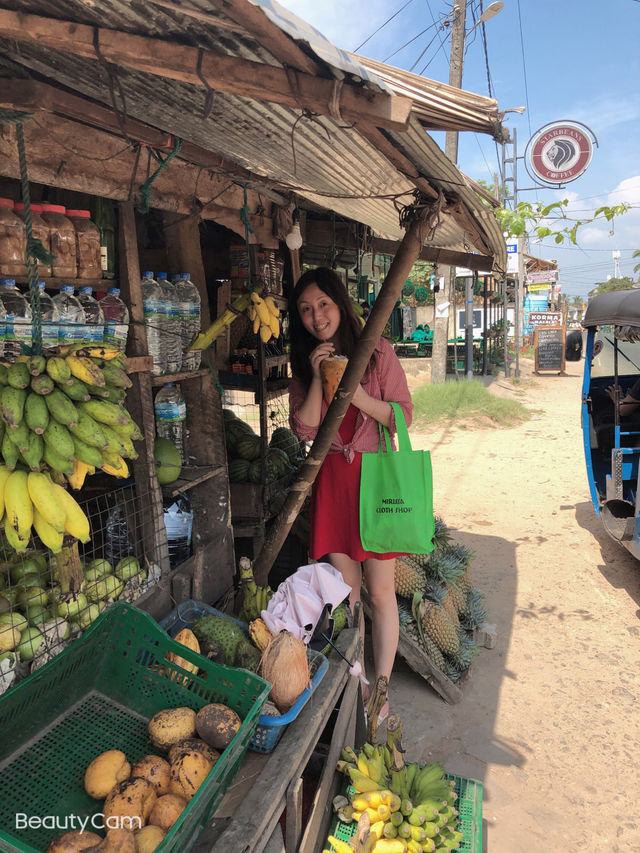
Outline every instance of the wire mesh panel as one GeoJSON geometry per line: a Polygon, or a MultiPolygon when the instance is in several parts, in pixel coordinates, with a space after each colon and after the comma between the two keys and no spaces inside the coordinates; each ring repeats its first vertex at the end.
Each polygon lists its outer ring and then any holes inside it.
{"type": "Polygon", "coordinates": [[[57,555],[47,549],[34,531],[26,550],[19,553],[13,550],[4,537],[0,538],[0,693],[51,659],[83,632],[116,600],[136,602],[168,573],[169,559],[158,560],[158,555],[167,554],[167,540],[162,513],[152,513],[152,493],[146,494],[139,483],[129,482],[113,489],[113,478],[104,477],[90,478],[87,488],[73,494],[89,520],[90,540],[83,544],[69,536],[64,539],[62,551],[57,555]],[[64,595],[61,584],[61,574],[73,576],[72,594],[64,595]]]}

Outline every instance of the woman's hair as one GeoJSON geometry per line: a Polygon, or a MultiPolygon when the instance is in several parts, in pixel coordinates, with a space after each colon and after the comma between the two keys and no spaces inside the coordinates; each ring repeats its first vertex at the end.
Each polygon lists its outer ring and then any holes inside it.
{"type": "Polygon", "coordinates": [[[337,335],[339,353],[350,359],[353,353],[362,329],[362,324],[355,311],[345,285],[337,274],[329,268],[320,267],[303,273],[294,289],[289,306],[290,358],[293,375],[301,379],[306,387],[311,384],[312,372],[309,360],[310,353],[320,342],[304,328],[298,309],[298,301],[306,288],[314,283],[338,306],[340,313],[340,324],[337,335]]]}

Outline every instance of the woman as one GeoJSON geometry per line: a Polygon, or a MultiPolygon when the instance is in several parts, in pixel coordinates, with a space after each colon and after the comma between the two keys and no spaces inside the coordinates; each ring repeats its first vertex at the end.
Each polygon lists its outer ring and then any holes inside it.
{"type": "MultiPolygon", "coordinates": [[[[398,643],[398,613],[394,589],[394,566],[396,553],[377,554],[363,550],[359,532],[359,498],[361,454],[378,450],[380,423],[395,432],[394,413],[388,401],[399,403],[409,426],[413,407],[404,371],[390,344],[381,337],[313,485],[311,508],[310,559],[317,560],[325,555],[351,588],[350,601],[352,609],[360,599],[362,569],[371,604],[373,657],[376,678],[382,675],[390,678],[398,643]]],[[[326,357],[338,355],[352,357],[363,327],[354,310],[345,286],[335,272],[325,267],[305,272],[297,283],[290,304],[290,330],[292,379],[290,383],[290,424],[297,436],[304,441],[313,441],[328,408],[323,396],[320,365],[326,357]]],[[[388,704],[382,709],[379,719],[384,719],[388,713],[388,704]]],[[[371,691],[365,691],[365,702],[371,691]]]]}

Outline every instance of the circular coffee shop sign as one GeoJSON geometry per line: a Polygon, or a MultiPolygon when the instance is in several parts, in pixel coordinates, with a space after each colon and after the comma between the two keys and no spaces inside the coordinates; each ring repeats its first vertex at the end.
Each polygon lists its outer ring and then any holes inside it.
{"type": "Polygon", "coordinates": [[[584,173],[590,163],[593,152],[593,143],[588,128],[573,122],[557,122],[542,127],[528,142],[528,154],[529,164],[535,176],[542,181],[551,184],[563,184],[574,180],[584,173]]]}

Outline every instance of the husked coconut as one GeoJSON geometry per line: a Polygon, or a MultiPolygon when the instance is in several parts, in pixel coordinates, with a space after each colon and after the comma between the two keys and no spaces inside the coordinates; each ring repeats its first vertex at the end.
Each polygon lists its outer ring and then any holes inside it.
{"type": "Polygon", "coordinates": [[[262,657],[259,671],[261,676],[273,685],[269,697],[275,704],[281,713],[286,713],[295,703],[302,693],[310,685],[310,673],[306,647],[304,643],[290,632],[283,630],[273,638],[264,651],[262,657]]]}

